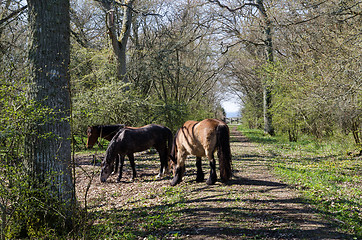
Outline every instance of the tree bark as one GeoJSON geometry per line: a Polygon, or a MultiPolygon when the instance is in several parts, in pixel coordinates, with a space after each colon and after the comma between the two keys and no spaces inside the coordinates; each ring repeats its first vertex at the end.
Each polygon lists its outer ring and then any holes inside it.
{"type": "Polygon", "coordinates": [[[55,196],[61,201],[70,206],[74,200],[74,195],[71,171],[71,144],[70,140],[71,134],[69,118],[70,112],[69,74],[70,50],[70,31],[69,0],[28,0],[30,36],[30,49],[29,53],[30,73],[30,86],[28,90],[28,98],[30,103],[34,103],[38,110],[36,114],[37,119],[31,119],[34,121],[29,124],[29,132],[25,138],[25,153],[24,164],[28,173],[34,181],[44,182],[49,182],[53,197],[55,196]],[[43,114],[40,120],[39,114],[43,114]]]}
{"type": "Polygon", "coordinates": [[[117,59],[117,79],[122,81],[126,83],[128,82],[127,73],[127,63],[126,54],[128,39],[130,35],[131,28],[132,14],[132,7],[134,0],[126,0],[124,4],[121,5],[124,10],[123,15],[122,26],[118,35],[115,22],[116,17],[115,14],[116,10],[113,1],[103,0],[98,0],[102,5],[106,13],[106,24],[108,32],[112,45],[114,53],[117,59]]]}
{"type": "MultiPolygon", "coordinates": [[[[270,20],[268,16],[262,0],[257,0],[257,6],[263,20],[264,26],[265,43],[266,59],[268,63],[273,63],[274,61],[273,49],[272,42],[272,30],[271,32],[272,25],[270,20]]],[[[272,86],[268,83],[267,79],[263,84],[263,103],[264,125],[264,131],[269,134],[273,136],[275,134],[272,122],[272,115],[270,111],[271,106],[272,102],[272,86]]]]}

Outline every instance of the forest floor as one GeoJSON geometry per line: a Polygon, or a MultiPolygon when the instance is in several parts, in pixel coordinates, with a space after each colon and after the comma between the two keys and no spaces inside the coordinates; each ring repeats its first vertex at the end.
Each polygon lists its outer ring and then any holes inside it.
{"type": "MultiPolygon", "coordinates": [[[[304,200],[294,187],[283,183],[273,172],[270,161],[273,157],[259,145],[249,141],[239,132],[232,129],[231,134],[231,145],[233,156],[233,178],[227,186],[218,181],[215,185],[209,186],[204,183],[195,183],[196,171],[194,158],[190,158],[186,167],[186,174],[182,182],[174,188],[170,186],[171,177],[155,180],[158,171],[159,163],[157,154],[143,153],[136,155],[136,164],[138,176],[135,181],[130,181],[131,174],[130,167],[126,158],[122,182],[116,183],[117,176],[111,176],[106,183],[100,183],[99,178],[100,165],[92,163],[95,155],[99,160],[104,156],[104,152],[75,155],[78,166],[76,170],[76,184],[78,199],[87,209],[90,214],[90,228],[94,232],[98,231],[101,238],[128,239],[351,239],[351,236],[338,231],[335,224],[326,219],[304,200]]],[[[207,161],[203,160],[203,169],[207,179],[209,169],[207,161]]],[[[93,232],[92,237],[98,237],[93,232]]]]}

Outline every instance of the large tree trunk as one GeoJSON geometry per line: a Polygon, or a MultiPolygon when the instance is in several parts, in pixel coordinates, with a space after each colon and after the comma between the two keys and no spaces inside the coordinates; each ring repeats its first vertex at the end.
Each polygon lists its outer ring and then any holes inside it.
{"type": "Polygon", "coordinates": [[[25,139],[25,148],[26,154],[24,159],[24,163],[29,174],[34,181],[42,183],[47,182],[50,186],[52,196],[69,205],[73,203],[74,199],[74,195],[70,163],[71,165],[71,145],[70,140],[71,134],[69,118],[70,114],[69,70],[70,52],[70,31],[69,0],[28,0],[30,34],[30,50],[29,54],[30,70],[30,86],[28,92],[28,101],[41,109],[36,115],[37,119],[29,124],[29,132],[25,139]],[[45,115],[40,118],[41,114],[45,115]]]}
{"type": "MultiPolygon", "coordinates": [[[[270,19],[269,19],[265,8],[263,2],[263,0],[257,0],[257,3],[258,9],[262,17],[264,24],[265,45],[266,47],[265,52],[266,50],[266,59],[268,63],[273,63],[274,61],[272,42],[271,23],[270,19]]],[[[268,84],[268,80],[263,83],[263,99],[264,127],[264,131],[269,134],[273,136],[275,134],[272,122],[272,115],[270,112],[271,105],[272,101],[272,87],[268,84]]]]}

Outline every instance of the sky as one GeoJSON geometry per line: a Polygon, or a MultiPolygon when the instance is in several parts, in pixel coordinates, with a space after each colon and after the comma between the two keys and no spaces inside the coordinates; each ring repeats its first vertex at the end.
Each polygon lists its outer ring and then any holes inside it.
{"type": "Polygon", "coordinates": [[[240,115],[240,111],[241,107],[240,104],[240,100],[234,97],[235,98],[229,98],[231,99],[221,101],[221,105],[224,109],[226,113],[226,117],[233,117],[238,116],[240,115]]]}

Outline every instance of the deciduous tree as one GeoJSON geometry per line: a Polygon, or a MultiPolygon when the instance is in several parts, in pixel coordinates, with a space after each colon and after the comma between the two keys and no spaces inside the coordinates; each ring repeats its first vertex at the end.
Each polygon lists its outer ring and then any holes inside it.
{"type": "MultiPolygon", "coordinates": [[[[24,161],[27,172],[31,178],[35,189],[36,188],[44,187],[44,183],[48,184],[47,188],[50,195],[44,195],[65,204],[63,215],[68,224],[71,216],[71,207],[74,200],[74,195],[71,170],[70,123],[70,109],[69,74],[68,70],[70,55],[69,0],[28,0],[29,24],[31,34],[30,39],[29,60],[31,67],[30,83],[28,90],[28,97],[29,103],[33,104],[34,114],[36,118],[29,122],[29,131],[25,139],[26,153],[24,161]]],[[[39,199],[40,202],[45,199],[39,199]]]]}

